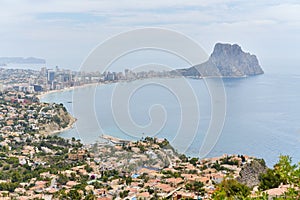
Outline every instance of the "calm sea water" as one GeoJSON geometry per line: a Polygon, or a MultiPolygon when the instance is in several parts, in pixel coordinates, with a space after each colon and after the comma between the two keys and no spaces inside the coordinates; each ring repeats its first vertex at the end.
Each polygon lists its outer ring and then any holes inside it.
{"type": "MultiPolygon", "coordinates": [[[[264,158],[270,167],[277,161],[280,154],[287,154],[293,157],[294,161],[300,161],[300,71],[295,72],[294,68],[287,70],[287,68],[280,68],[262,75],[253,77],[237,79],[224,79],[224,83],[227,97],[227,107],[226,120],[220,137],[217,143],[207,157],[219,156],[225,154],[245,154],[254,156],[264,158]]],[[[100,139],[99,136],[103,133],[125,139],[137,139],[123,132],[118,126],[111,111],[111,100],[116,83],[111,85],[92,86],[81,88],[76,91],[80,98],[75,100],[84,103],[86,98],[91,98],[87,95],[93,93],[95,100],[94,109],[100,130],[91,129],[91,118],[87,117],[83,112],[76,116],[81,126],[86,126],[86,132],[77,131],[76,126],[72,129],[61,133],[60,136],[67,138],[75,137],[80,139],[85,143],[92,143],[100,139]]],[[[131,99],[124,99],[124,105],[128,100],[132,120],[137,124],[141,126],[145,126],[151,122],[148,111],[151,106],[159,104],[164,106],[166,120],[164,125],[156,136],[162,138],[166,138],[172,141],[176,136],[176,132],[180,124],[181,116],[181,109],[186,109],[181,107],[175,95],[165,88],[158,85],[147,85],[139,89],[132,95],[131,99]]],[[[188,81],[196,94],[200,112],[200,119],[196,137],[192,139],[192,143],[185,153],[191,156],[197,156],[200,147],[209,124],[211,112],[210,97],[203,80],[196,80],[190,79],[188,81]]],[[[41,101],[63,103],[72,114],[73,112],[74,99],[72,99],[72,91],[68,91],[49,94],[41,99],[41,101]]],[[[183,151],[183,146],[177,139],[177,143],[173,144],[179,151],[183,151]]],[[[135,84],[142,84],[143,80],[129,83],[121,83],[130,85],[135,84]]],[[[140,133],[140,137],[154,134],[147,132],[146,128],[144,134],[140,133]]]]}

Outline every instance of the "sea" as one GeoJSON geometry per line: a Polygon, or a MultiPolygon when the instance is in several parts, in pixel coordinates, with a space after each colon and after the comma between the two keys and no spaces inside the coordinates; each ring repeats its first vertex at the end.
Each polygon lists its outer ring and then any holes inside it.
{"type": "Polygon", "coordinates": [[[277,162],[280,155],[290,155],[295,163],[300,161],[300,70],[295,67],[279,67],[262,75],[243,78],[222,79],[221,90],[226,95],[219,99],[214,99],[206,81],[202,79],[184,79],[180,78],[168,79],[149,79],[89,86],[61,92],[51,93],[42,97],[41,101],[61,103],[78,119],[73,128],[58,134],[66,139],[74,137],[86,144],[91,144],[97,141],[103,142],[100,136],[104,134],[124,139],[135,140],[148,136],[168,139],[179,153],[184,153],[191,157],[214,157],[229,154],[249,155],[265,159],[267,165],[271,167],[277,162]],[[223,126],[221,130],[213,133],[218,136],[209,142],[210,148],[206,154],[199,154],[202,145],[206,142],[205,138],[214,119],[212,115],[215,110],[221,108],[215,105],[220,105],[226,112],[217,113],[218,117],[224,117],[224,121],[220,120],[218,126],[223,126]]]}

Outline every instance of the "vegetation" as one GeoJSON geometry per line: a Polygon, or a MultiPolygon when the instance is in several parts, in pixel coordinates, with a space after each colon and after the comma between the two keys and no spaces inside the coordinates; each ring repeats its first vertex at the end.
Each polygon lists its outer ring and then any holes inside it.
{"type": "Polygon", "coordinates": [[[216,199],[242,199],[247,197],[250,193],[250,188],[249,188],[245,185],[244,185],[233,179],[229,179],[227,180],[223,180],[218,187],[216,192],[213,194],[213,198],[216,199]]]}
{"type": "Polygon", "coordinates": [[[261,174],[259,178],[260,179],[260,183],[259,188],[261,190],[266,190],[271,188],[275,188],[279,186],[281,184],[281,180],[280,176],[276,171],[272,169],[268,169],[266,173],[265,174],[261,174]]]}
{"type": "Polygon", "coordinates": [[[260,185],[260,189],[265,190],[263,189],[268,189],[277,187],[281,184],[295,184],[299,185],[300,175],[300,170],[299,165],[293,164],[292,165],[292,161],[291,157],[287,156],[280,156],[279,161],[278,163],[274,165],[274,169],[269,169],[266,174],[261,174],[260,179],[261,183],[260,185]]]}
{"type": "MultiPolygon", "coordinates": [[[[156,138],[147,137],[139,141],[117,146],[108,146],[101,149],[95,144],[92,148],[92,152],[87,149],[81,149],[82,143],[74,138],[68,140],[55,136],[44,136],[38,133],[41,128],[47,129],[46,125],[63,127],[67,126],[69,121],[66,110],[62,104],[23,104],[16,101],[16,97],[12,97],[11,101],[3,101],[0,96],[1,108],[4,117],[0,122],[0,127],[6,132],[0,133],[0,190],[9,193],[15,193],[16,188],[35,191],[36,186],[41,184],[43,189],[47,188],[54,183],[58,189],[54,194],[55,199],[96,199],[93,190],[98,189],[110,194],[116,198],[127,199],[131,187],[141,187],[140,192],[149,192],[152,199],[158,199],[161,191],[151,184],[158,181],[175,189],[179,187],[181,192],[187,192],[197,196],[203,196],[208,194],[207,188],[217,187],[212,198],[217,199],[250,199],[249,194],[252,189],[232,178],[238,174],[239,170],[249,159],[253,164],[253,159],[243,155],[222,157],[216,160],[199,160],[199,158],[191,158],[177,153],[166,139],[160,140],[156,138]],[[132,178],[132,171],[138,171],[141,166],[151,172],[138,174],[138,178],[132,178]],[[17,116],[18,120],[9,119],[9,115],[5,114],[9,112],[8,105],[12,108],[10,112],[17,116]],[[121,187],[115,190],[110,186],[112,182],[118,183],[121,187]],[[216,186],[216,182],[225,178],[222,182],[216,186]],[[155,166],[155,170],[150,170],[151,166],[155,166]],[[109,167],[112,162],[116,166],[109,167]],[[177,178],[174,182],[167,179],[175,180],[172,178],[177,178]],[[169,165],[176,162],[176,166],[169,165]],[[163,169],[160,173],[159,169],[163,169]],[[203,180],[203,183],[198,180],[203,180]]],[[[300,175],[300,166],[292,163],[291,156],[280,156],[278,163],[259,176],[259,191],[256,197],[251,199],[269,199],[265,191],[283,185],[288,185],[289,189],[281,196],[274,199],[299,199],[300,175]]],[[[263,160],[256,160],[264,164],[263,160]]],[[[18,95],[17,100],[23,97],[18,95]]]]}
{"type": "Polygon", "coordinates": [[[192,183],[187,183],[185,186],[186,190],[188,190],[194,192],[198,195],[201,195],[199,194],[203,195],[204,193],[204,187],[203,189],[204,184],[202,182],[196,181],[192,183]]]}
{"type": "Polygon", "coordinates": [[[250,188],[240,183],[233,179],[223,180],[221,184],[219,184],[216,191],[213,195],[213,199],[257,199],[266,200],[271,198],[263,191],[270,189],[276,188],[283,184],[283,185],[287,184],[289,186],[287,192],[278,197],[271,197],[275,200],[291,199],[289,200],[295,199],[299,199],[300,197],[299,189],[300,185],[300,164],[293,164],[291,157],[283,155],[279,157],[279,161],[274,165],[274,169],[268,169],[265,174],[261,174],[259,178],[260,182],[259,188],[261,193],[258,197],[250,198],[249,196],[250,192],[250,188]]]}
{"type": "MultiPolygon", "coordinates": [[[[39,152],[34,156],[42,161],[40,163],[34,162],[29,165],[26,160],[26,163],[20,163],[20,161],[17,157],[11,156],[8,157],[7,154],[8,149],[4,148],[4,147],[0,149],[0,153],[1,157],[6,158],[0,160],[0,180],[7,180],[7,182],[0,182],[0,191],[6,191],[13,192],[16,188],[20,186],[20,183],[29,182],[33,179],[49,181],[47,178],[43,178],[39,175],[44,172],[49,172],[52,174],[57,174],[58,171],[65,170],[69,169],[76,165],[81,163],[73,163],[65,159],[68,153],[68,149],[78,147],[78,142],[73,143],[71,144],[68,140],[55,136],[46,136],[48,137],[43,137],[39,140],[35,139],[35,143],[27,139],[23,141],[12,143],[10,144],[11,150],[9,151],[16,155],[20,155],[22,147],[31,145],[35,147],[39,152]],[[48,154],[45,158],[41,147],[46,147],[52,151],[56,151],[61,152],[58,154],[48,154]]],[[[65,184],[71,178],[60,174],[58,176],[57,183],[61,185],[65,184]]]]}

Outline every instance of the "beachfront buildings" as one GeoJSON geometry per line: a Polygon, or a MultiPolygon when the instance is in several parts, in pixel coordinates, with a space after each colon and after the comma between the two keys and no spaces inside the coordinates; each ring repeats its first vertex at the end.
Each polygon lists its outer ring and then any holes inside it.
{"type": "Polygon", "coordinates": [[[121,81],[131,81],[139,79],[144,79],[156,77],[170,77],[179,76],[173,71],[141,71],[137,72],[127,69],[123,72],[112,72],[108,71],[102,72],[87,72],[81,71],[77,72],[56,67],[55,69],[48,69],[44,67],[40,71],[27,69],[12,69],[0,68],[0,91],[8,90],[12,90],[26,92],[31,93],[54,90],[59,90],[70,87],[93,83],[107,83],[121,81]]]}

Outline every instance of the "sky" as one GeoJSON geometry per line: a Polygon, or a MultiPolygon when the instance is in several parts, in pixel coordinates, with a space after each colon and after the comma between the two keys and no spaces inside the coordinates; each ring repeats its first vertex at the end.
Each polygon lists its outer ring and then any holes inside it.
{"type": "Polygon", "coordinates": [[[154,0],[150,1],[132,0],[123,1],[107,0],[0,0],[0,45],[0,56],[18,56],[27,57],[32,56],[46,59],[48,68],[57,65],[64,68],[78,69],[84,60],[97,45],[114,35],[137,28],[152,27],[160,27],[177,31],[190,37],[203,47],[208,54],[212,52],[214,44],[218,42],[241,44],[243,50],[257,55],[261,65],[265,69],[287,65],[297,65],[300,61],[300,4],[299,0],[276,0],[270,1],[264,0],[256,1],[234,0],[192,0],[188,1],[170,0],[154,0]]]}

